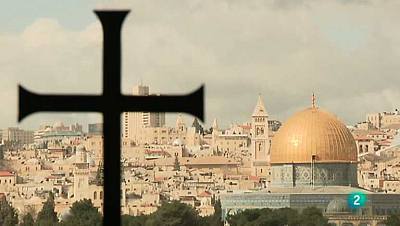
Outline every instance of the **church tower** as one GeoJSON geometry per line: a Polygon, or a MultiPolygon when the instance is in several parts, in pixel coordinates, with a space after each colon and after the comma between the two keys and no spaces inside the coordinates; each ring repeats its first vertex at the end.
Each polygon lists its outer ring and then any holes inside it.
{"type": "Polygon", "coordinates": [[[259,95],[258,100],[256,106],[252,115],[251,140],[252,167],[252,174],[259,177],[265,181],[268,174],[269,153],[270,145],[269,137],[268,118],[268,114],[262,100],[261,95],[259,95]]]}
{"type": "Polygon", "coordinates": [[[74,198],[75,200],[79,200],[90,197],[89,196],[89,164],[87,161],[87,152],[84,146],[80,144],[77,148],[76,155],[76,160],[74,164],[74,168],[73,172],[74,178],[74,185],[73,189],[74,193],[74,198]]]}
{"type": "Polygon", "coordinates": [[[180,133],[184,133],[186,129],[186,125],[181,114],[178,114],[178,116],[176,122],[176,127],[175,127],[179,134],[180,133]]]}
{"type": "Polygon", "coordinates": [[[217,150],[217,141],[219,133],[219,128],[218,123],[216,118],[214,118],[213,123],[211,129],[212,127],[212,134],[211,132],[212,138],[212,144],[214,149],[217,150]]]}

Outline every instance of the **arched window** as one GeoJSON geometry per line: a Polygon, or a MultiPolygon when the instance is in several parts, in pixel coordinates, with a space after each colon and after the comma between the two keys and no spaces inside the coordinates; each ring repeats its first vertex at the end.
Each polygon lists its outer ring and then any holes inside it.
{"type": "Polygon", "coordinates": [[[99,197],[101,201],[103,198],[103,191],[100,191],[100,197],[99,197]]]}
{"type": "Polygon", "coordinates": [[[95,191],[93,197],[94,200],[98,199],[97,198],[97,191],[95,191]]]}

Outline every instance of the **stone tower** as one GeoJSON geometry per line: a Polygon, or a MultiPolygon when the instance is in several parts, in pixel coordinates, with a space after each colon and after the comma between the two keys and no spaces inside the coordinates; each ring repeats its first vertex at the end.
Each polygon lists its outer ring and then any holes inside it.
{"type": "Polygon", "coordinates": [[[211,126],[212,130],[212,144],[214,147],[214,149],[217,145],[217,141],[219,133],[219,129],[216,117],[213,121],[212,128],[211,126]]]}
{"type": "Polygon", "coordinates": [[[256,106],[252,115],[251,142],[252,166],[252,174],[259,177],[265,181],[268,174],[269,156],[270,143],[269,139],[268,118],[268,114],[262,100],[261,95],[259,95],[258,100],[256,106]]]}
{"type": "Polygon", "coordinates": [[[176,130],[179,132],[177,133],[181,133],[185,132],[186,128],[186,125],[181,114],[178,114],[178,116],[176,122],[176,130]]]}
{"type": "Polygon", "coordinates": [[[74,168],[73,172],[74,176],[74,185],[73,189],[74,193],[74,200],[78,200],[90,197],[89,196],[89,164],[87,161],[87,152],[84,146],[80,144],[77,148],[76,155],[76,160],[74,164],[74,168]]]}

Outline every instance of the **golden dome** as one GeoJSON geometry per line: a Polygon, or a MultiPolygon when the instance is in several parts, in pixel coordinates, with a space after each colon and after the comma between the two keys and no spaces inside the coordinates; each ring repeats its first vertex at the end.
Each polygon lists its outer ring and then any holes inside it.
{"type": "Polygon", "coordinates": [[[315,156],[315,162],[353,162],[357,161],[357,153],[355,141],[351,133],[342,122],[337,119],[337,117],[327,112],[315,107],[311,107],[297,113],[287,120],[274,136],[272,140],[271,153],[270,159],[272,164],[277,163],[310,163],[314,154],[315,156]]]}

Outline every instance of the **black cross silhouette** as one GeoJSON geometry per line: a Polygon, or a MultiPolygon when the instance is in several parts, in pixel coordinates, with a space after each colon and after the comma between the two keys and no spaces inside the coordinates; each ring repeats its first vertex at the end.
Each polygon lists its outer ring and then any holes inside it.
{"type": "Polygon", "coordinates": [[[122,24],[129,10],[111,11],[100,10],[95,12],[101,22],[103,30],[103,95],[41,95],[30,92],[19,85],[19,113],[18,120],[20,121],[31,113],[38,112],[99,112],[103,114],[104,132],[104,201],[103,212],[104,214],[103,225],[107,226],[114,225],[120,225],[121,205],[120,201],[121,183],[120,176],[121,132],[120,117],[122,112],[146,111],[147,112],[186,112],[203,120],[204,112],[203,86],[194,92],[190,94],[182,96],[174,95],[150,96],[126,96],[121,94],[121,30],[122,24]]]}

